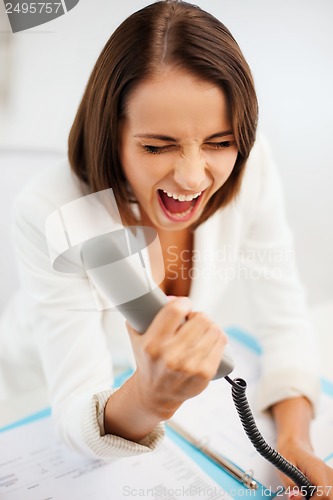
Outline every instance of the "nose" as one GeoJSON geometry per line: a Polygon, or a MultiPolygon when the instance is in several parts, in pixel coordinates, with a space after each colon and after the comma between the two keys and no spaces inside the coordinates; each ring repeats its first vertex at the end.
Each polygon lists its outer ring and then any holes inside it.
{"type": "Polygon", "coordinates": [[[199,191],[203,187],[206,175],[206,162],[200,153],[200,151],[193,151],[187,154],[182,154],[177,160],[174,166],[174,180],[179,186],[185,190],[195,191],[199,191]]]}

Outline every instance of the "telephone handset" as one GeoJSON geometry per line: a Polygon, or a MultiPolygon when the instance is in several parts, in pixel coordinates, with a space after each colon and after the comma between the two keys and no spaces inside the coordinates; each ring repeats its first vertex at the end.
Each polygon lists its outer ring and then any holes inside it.
{"type": "MultiPolygon", "coordinates": [[[[122,313],[134,329],[141,333],[145,332],[160,309],[169,301],[164,293],[155,283],[147,282],[147,274],[140,248],[142,248],[137,235],[133,237],[133,233],[124,229],[116,232],[100,236],[84,242],[81,246],[81,258],[88,275],[101,292],[116,305],[117,310],[122,313]],[[131,299],[124,302],[119,299],[126,297],[126,291],[131,299]],[[138,253],[138,260],[131,258],[138,253]],[[140,291],[144,291],[145,289],[149,291],[140,295],[140,291]],[[137,293],[131,293],[134,289],[137,293]],[[118,266],[113,266],[116,262],[118,266]]],[[[234,364],[227,348],[224,353],[214,379],[222,378],[232,372],[234,364]]]]}
{"type": "MultiPolygon", "coordinates": [[[[124,228],[121,230],[96,237],[81,244],[81,261],[89,276],[94,283],[125,317],[138,332],[145,332],[158,311],[165,305],[168,299],[161,289],[153,285],[149,281],[141,252],[145,244],[139,234],[124,228]]],[[[278,469],[292,479],[302,492],[306,492],[306,498],[310,498],[315,492],[316,488],[304,474],[269,445],[265,441],[257,427],[245,394],[247,384],[241,377],[233,380],[227,375],[234,369],[234,364],[229,354],[225,352],[214,379],[224,377],[232,387],[232,396],[243,427],[251,442],[258,452],[278,469]]]]}

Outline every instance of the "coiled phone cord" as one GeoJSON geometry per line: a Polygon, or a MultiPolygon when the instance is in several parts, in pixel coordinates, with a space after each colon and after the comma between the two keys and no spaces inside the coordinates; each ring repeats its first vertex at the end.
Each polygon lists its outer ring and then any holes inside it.
{"type": "Polygon", "coordinates": [[[251,410],[248,403],[246,395],[246,390],[247,384],[243,379],[237,378],[233,380],[226,376],[225,379],[232,385],[232,397],[243,427],[246,433],[256,450],[267,460],[271,463],[279,470],[293,480],[295,484],[299,487],[302,494],[308,499],[315,493],[316,489],[305,475],[295,466],[288,461],[267,443],[259,431],[256,424],[251,410]]]}

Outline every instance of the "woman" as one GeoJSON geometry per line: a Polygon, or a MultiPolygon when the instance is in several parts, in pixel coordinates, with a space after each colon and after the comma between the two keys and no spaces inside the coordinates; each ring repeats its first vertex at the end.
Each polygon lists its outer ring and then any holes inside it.
{"type": "MultiPolygon", "coordinates": [[[[278,251],[286,257],[290,249],[290,236],[285,222],[280,185],[265,144],[255,140],[257,121],[257,101],[250,71],[237,44],[225,27],[211,15],[185,2],[161,1],[150,5],[126,19],[110,38],[95,65],[72,128],[69,140],[69,163],[46,173],[30,184],[16,201],[14,233],[23,288],[8,310],[3,323],[3,343],[9,354],[14,338],[22,350],[15,355],[25,373],[24,380],[11,380],[11,390],[20,391],[44,377],[47,383],[56,427],[66,443],[85,454],[102,457],[127,456],[155,449],[163,434],[162,421],[169,419],[185,400],[201,392],[216,373],[227,339],[221,328],[223,320],[223,298],[228,282],[220,273],[236,266],[235,262],[216,262],[215,274],[193,278],[194,256],[209,250],[215,255],[223,248],[230,248],[257,277],[248,281],[253,306],[261,315],[256,331],[263,347],[263,375],[259,393],[259,406],[272,412],[277,423],[279,449],[318,485],[332,484],[332,471],[313,455],[309,435],[309,427],[318,394],[318,379],[312,364],[312,338],[305,320],[302,295],[291,260],[285,257],[278,263],[269,258],[269,251],[278,251]],[[113,312],[82,312],[77,309],[89,309],[91,291],[86,274],[64,275],[53,270],[48,254],[44,231],[45,220],[50,213],[72,200],[111,187],[114,192],[123,223],[146,225],[156,229],[161,243],[166,273],[161,288],[169,295],[177,296],[161,310],[142,337],[127,324],[135,360],[136,371],[120,389],[112,392],[112,358],[114,369],[127,365],[131,350],[124,332],[124,320],[113,312]]],[[[157,263],[151,260],[153,274],[157,263]]]]}

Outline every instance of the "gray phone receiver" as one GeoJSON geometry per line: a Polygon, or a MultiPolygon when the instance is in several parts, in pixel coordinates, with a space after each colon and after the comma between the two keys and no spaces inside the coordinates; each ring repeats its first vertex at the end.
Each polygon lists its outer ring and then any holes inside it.
{"type": "MultiPolygon", "coordinates": [[[[164,293],[148,276],[143,257],[141,252],[156,236],[156,232],[152,228],[142,227],[140,228],[126,228],[93,238],[81,244],[81,256],[82,264],[95,285],[115,306],[124,316],[136,331],[140,333],[145,332],[160,309],[169,301],[164,293]],[[138,266],[133,260],[133,255],[137,257],[138,266]]],[[[224,354],[214,379],[224,377],[230,373],[234,367],[233,360],[225,350],[224,354]]]]}

